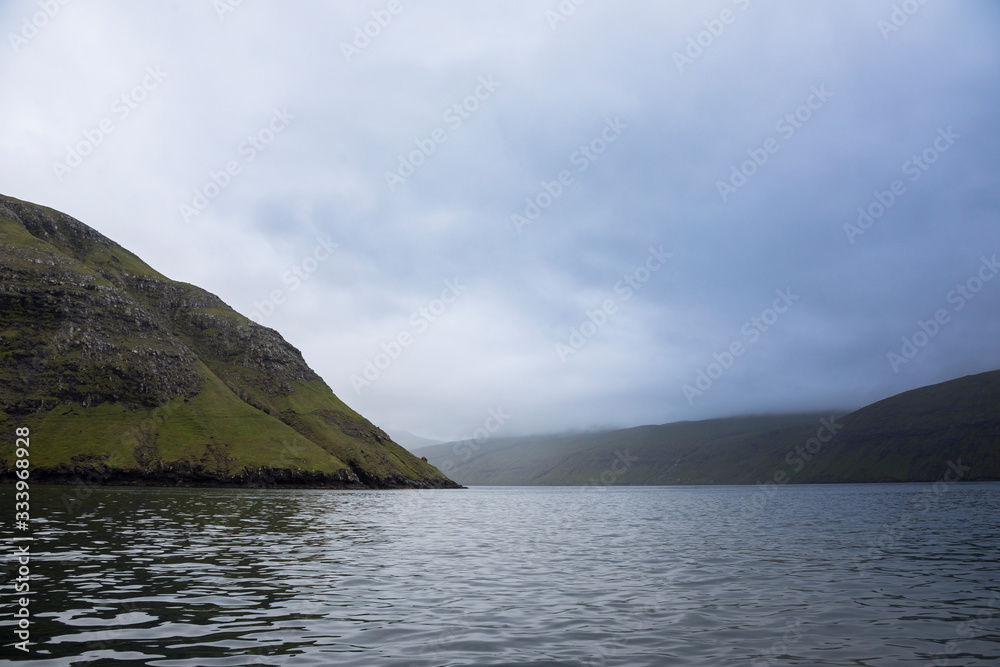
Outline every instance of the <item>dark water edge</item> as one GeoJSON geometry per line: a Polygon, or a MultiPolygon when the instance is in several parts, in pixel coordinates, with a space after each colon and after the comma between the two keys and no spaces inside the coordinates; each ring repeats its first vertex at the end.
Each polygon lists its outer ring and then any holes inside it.
{"type": "MultiPolygon", "coordinates": [[[[31,665],[416,665],[983,665],[1000,663],[1000,483],[963,483],[754,487],[480,487],[462,491],[346,491],[35,486],[31,490],[31,665]]],[[[14,648],[13,548],[7,547],[1,573],[0,654],[10,665],[22,657],[14,648]]],[[[0,513],[13,517],[13,486],[0,486],[0,513]]],[[[6,545],[14,533],[9,517],[4,523],[6,545]]]]}
{"type": "MultiPolygon", "coordinates": [[[[101,466],[62,466],[32,470],[31,478],[34,485],[62,485],[84,489],[96,486],[119,487],[181,487],[204,488],[259,488],[326,489],[345,490],[466,488],[446,478],[415,480],[396,475],[381,477],[365,476],[363,481],[346,469],[331,473],[286,469],[260,468],[226,476],[210,473],[206,469],[185,464],[161,464],[157,470],[127,470],[101,466]]],[[[16,469],[0,469],[0,484],[16,484],[16,469]]]]}

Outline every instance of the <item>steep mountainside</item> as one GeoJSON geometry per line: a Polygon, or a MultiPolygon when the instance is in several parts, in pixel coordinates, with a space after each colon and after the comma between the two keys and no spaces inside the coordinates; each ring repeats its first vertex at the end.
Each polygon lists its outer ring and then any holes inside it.
{"type": "Polygon", "coordinates": [[[965,480],[1000,480],[1000,371],[992,371],[906,392],[840,417],[831,413],[731,418],[676,423],[594,433],[489,440],[481,444],[473,442],[448,443],[415,450],[462,484],[476,485],[628,484],[632,485],[875,482],[898,481],[936,481],[957,467],[965,480]]]}
{"type": "Polygon", "coordinates": [[[290,484],[349,487],[447,487],[456,485],[435,468],[394,443],[388,435],[345,405],[277,332],[242,317],[214,295],[192,285],[171,281],[101,234],[65,214],[0,195],[0,434],[0,474],[11,475],[14,427],[30,427],[32,477],[60,482],[92,477],[101,481],[163,483],[290,484]]]}

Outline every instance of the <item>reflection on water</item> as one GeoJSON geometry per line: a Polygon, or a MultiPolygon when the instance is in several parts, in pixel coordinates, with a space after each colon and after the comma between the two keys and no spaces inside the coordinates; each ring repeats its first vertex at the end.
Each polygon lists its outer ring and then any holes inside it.
{"type": "MultiPolygon", "coordinates": [[[[32,664],[43,665],[479,665],[984,665],[1000,659],[1000,484],[970,484],[936,490],[924,485],[787,486],[762,500],[756,487],[638,488],[481,488],[464,491],[343,492],[299,490],[165,489],[97,488],[80,503],[66,487],[33,487],[32,664]]],[[[0,616],[4,656],[15,658],[12,614],[0,616]]],[[[0,488],[0,507],[13,507],[13,487],[0,488]]],[[[13,610],[12,584],[3,583],[4,609],[13,610]]]]}

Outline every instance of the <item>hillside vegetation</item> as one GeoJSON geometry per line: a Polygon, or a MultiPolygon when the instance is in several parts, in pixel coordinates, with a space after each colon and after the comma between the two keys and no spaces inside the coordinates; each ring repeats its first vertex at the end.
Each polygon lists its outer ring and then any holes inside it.
{"type": "Polygon", "coordinates": [[[830,413],[740,417],[664,424],[590,433],[491,439],[481,444],[471,441],[441,444],[416,450],[460,483],[471,485],[627,485],[802,483],[934,481],[960,467],[963,480],[1000,480],[1000,371],[992,371],[906,392],[842,416],[830,413]]]}
{"type": "Polygon", "coordinates": [[[240,315],[214,295],[192,285],[169,280],[129,252],[76,219],[47,208],[0,195],[0,432],[5,434],[0,452],[0,474],[11,477],[14,427],[30,427],[32,476],[40,480],[204,484],[289,484],[349,487],[454,487],[446,475],[393,442],[388,435],[344,404],[281,335],[240,315]]]}

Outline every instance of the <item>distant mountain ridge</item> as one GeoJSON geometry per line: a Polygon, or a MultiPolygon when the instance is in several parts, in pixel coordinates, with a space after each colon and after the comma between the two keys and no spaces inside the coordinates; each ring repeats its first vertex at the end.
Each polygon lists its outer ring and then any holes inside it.
{"type": "Polygon", "coordinates": [[[460,483],[470,485],[610,485],[818,483],[935,481],[943,477],[953,463],[961,466],[963,480],[1000,480],[1000,371],[991,371],[905,392],[842,416],[830,413],[738,417],[654,425],[593,433],[491,439],[481,444],[474,441],[453,442],[415,450],[460,483]]]}
{"type": "Polygon", "coordinates": [[[351,488],[439,487],[457,486],[438,470],[398,445],[386,433],[346,406],[305,362],[299,352],[276,332],[238,314],[216,296],[194,286],[169,280],[131,253],[83,223],[57,211],[0,195],[0,434],[0,475],[9,479],[14,471],[14,427],[31,428],[31,472],[35,480],[178,484],[287,484],[351,488]]]}

